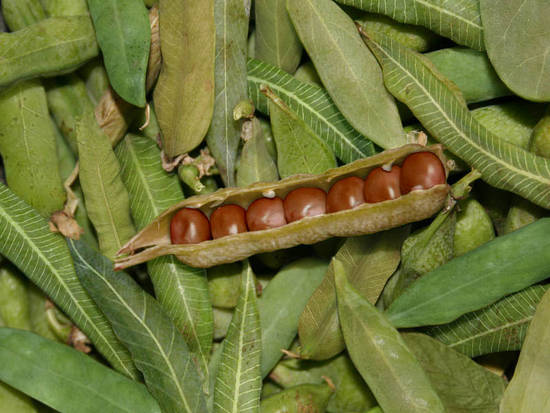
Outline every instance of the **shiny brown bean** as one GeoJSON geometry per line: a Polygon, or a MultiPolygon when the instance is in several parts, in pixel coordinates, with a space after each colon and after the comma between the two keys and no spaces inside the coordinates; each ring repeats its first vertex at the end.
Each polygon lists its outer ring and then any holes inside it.
{"type": "Polygon", "coordinates": [[[240,206],[232,204],[225,205],[218,208],[211,214],[210,219],[211,232],[214,239],[247,231],[246,218],[246,211],[240,206]]]}
{"type": "Polygon", "coordinates": [[[441,161],[436,155],[430,152],[417,152],[408,156],[404,161],[401,168],[400,190],[404,194],[414,190],[428,189],[436,185],[445,183],[446,179],[445,170],[441,161]]]}
{"type": "Polygon", "coordinates": [[[364,195],[364,180],[358,177],[350,177],[339,180],[330,189],[327,196],[327,206],[326,208],[328,213],[337,212],[343,210],[351,209],[365,202],[364,195]]]}
{"type": "Polygon", "coordinates": [[[199,243],[211,239],[210,225],[207,217],[199,209],[186,208],[182,208],[174,214],[170,224],[170,232],[172,244],[184,244],[199,243]]]}
{"type": "Polygon", "coordinates": [[[400,185],[400,174],[401,168],[396,165],[392,166],[390,171],[386,171],[382,167],[378,167],[369,172],[365,180],[364,193],[364,198],[367,203],[375,203],[398,198],[401,196],[400,185]]]}
{"type": "Polygon", "coordinates": [[[279,227],[285,225],[287,222],[285,218],[283,203],[281,198],[276,197],[274,198],[260,198],[251,203],[246,212],[246,219],[249,231],[255,231],[279,227]]]}
{"type": "Polygon", "coordinates": [[[284,200],[284,210],[286,219],[289,223],[307,217],[315,216],[324,214],[326,211],[326,193],[318,188],[306,187],[304,188],[298,188],[288,193],[284,200]]]}

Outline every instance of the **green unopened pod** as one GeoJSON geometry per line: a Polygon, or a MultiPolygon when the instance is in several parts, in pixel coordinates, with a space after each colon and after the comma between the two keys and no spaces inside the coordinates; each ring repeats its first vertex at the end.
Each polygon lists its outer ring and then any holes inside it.
{"type": "Polygon", "coordinates": [[[31,325],[29,311],[29,300],[26,286],[26,282],[16,268],[4,263],[0,268],[0,317],[3,321],[6,327],[31,330],[31,325]]]}
{"type": "Polygon", "coordinates": [[[466,200],[459,201],[459,208],[454,235],[454,256],[460,256],[476,248],[493,239],[495,236],[493,225],[488,214],[480,203],[472,197],[466,200]]]}
{"type": "Polygon", "coordinates": [[[539,120],[533,131],[530,146],[530,150],[536,154],[550,159],[550,108],[548,108],[544,117],[539,120]]]}
{"type": "Polygon", "coordinates": [[[118,259],[115,266],[120,269],[144,262],[159,256],[173,254],[188,265],[208,268],[216,265],[238,261],[256,254],[288,248],[303,244],[312,244],[334,237],[344,237],[368,234],[396,227],[430,217],[444,206],[450,188],[445,182],[424,190],[414,190],[395,199],[376,203],[365,203],[354,208],[305,218],[276,228],[244,232],[194,244],[171,244],[170,225],[173,215],[182,208],[200,209],[207,217],[220,205],[233,203],[247,209],[254,200],[263,197],[276,197],[285,198],[288,193],[297,188],[312,187],[327,191],[336,181],[349,176],[364,178],[375,168],[393,164],[401,164],[407,156],[417,152],[432,152],[446,165],[441,146],[406,145],[315,175],[295,175],[274,183],[257,183],[244,188],[225,188],[211,194],[189,198],[172,206],[143,229],[120,250],[119,254],[131,254],[146,247],[144,251],[118,259]]]}
{"type": "Polygon", "coordinates": [[[260,407],[260,413],[301,413],[303,412],[320,413],[324,412],[335,389],[326,383],[324,384],[305,384],[296,386],[285,390],[269,397],[263,400],[260,407]]]}
{"type": "Polygon", "coordinates": [[[28,26],[36,23],[46,18],[46,14],[40,0],[5,0],[1,2],[1,13],[7,25],[11,31],[16,31],[28,26]]]}

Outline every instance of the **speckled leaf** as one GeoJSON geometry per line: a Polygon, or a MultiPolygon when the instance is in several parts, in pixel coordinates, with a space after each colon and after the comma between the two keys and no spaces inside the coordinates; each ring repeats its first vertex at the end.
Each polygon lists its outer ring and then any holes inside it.
{"type": "MultiPolygon", "coordinates": [[[[201,368],[206,380],[208,359],[212,343],[213,327],[212,313],[205,270],[192,268],[182,263],[173,256],[165,256],[151,261],[146,265],[153,284],[156,296],[161,305],[185,339],[190,350],[201,368]]],[[[140,230],[167,208],[183,199],[183,194],[176,175],[170,175],[162,168],[160,151],[153,141],[143,136],[129,134],[116,148],[116,153],[121,165],[121,177],[129,193],[131,213],[137,226],[140,230]]]]}
{"type": "Polygon", "coordinates": [[[143,373],[146,385],[161,407],[164,412],[207,413],[206,406],[195,364],[184,340],[156,300],[148,294],[126,273],[113,271],[112,262],[80,241],[69,240],[69,245],[79,279],[110,322],[115,332],[123,344],[128,348],[137,367],[143,373]]]}
{"type": "Polygon", "coordinates": [[[527,99],[537,101],[550,101],[550,43],[548,39],[548,22],[550,18],[550,3],[545,0],[501,0],[497,2],[490,0],[480,0],[480,9],[488,55],[500,78],[514,93],[527,99]]]}
{"type": "Polygon", "coordinates": [[[544,294],[548,290],[548,286],[533,286],[506,297],[497,302],[478,311],[466,314],[449,324],[429,328],[425,332],[450,347],[471,357],[476,357],[481,355],[506,351],[520,350],[529,325],[535,313],[536,307],[544,294]]]}
{"type": "Polygon", "coordinates": [[[86,113],[77,124],[77,135],[80,171],[79,176],[80,182],[85,199],[88,215],[96,230],[101,252],[108,257],[112,258],[125,242],[131,238],[135,231],[131,217],[128,195],[120,176],[120,166],[111,146],[108,136],[103,133],[97,124],[93,113],[86,113]]]}
{"type": "Polygon", "coordinates": [[[223,349],[219,363],[215,385],[214,404],[214,413],[223,413],[227,412],[236,413],[249,412],[258,413],[262,385],[260,371],[261,345],[261,336],[260,323],[256,298],[254,274],[249,264],[245,262],[242,275],[241,294],[225,339],[223,343],[223,349]]]}
{"type": "Polygon", "coordinates": [[[483,33],[479,8],[479,0],[397,0],[390,2],[383,0],[336,0],[337,2],[367,11],[386,15],[400,22],[421,25],[441,35],[449,38],[458,43],[477,50],[484,50],[483,33]]]}
{"type": "Polygon", "coordinates": [[[375,396],[381,408],[387,412],[403,412],[414,413],[419,412],[432,413],[445,412],[444,407],[428,378],[415,357],[401,337],[398,331],[391,326],[386,317],[364,298],[359,293],[348,281],[347,272],[340,261],[334,258],[335,281],[337,296],[338,310],[345,342],[352,361],[375,396]]]}
{"type": "Polygon", "coordinates": [[[376,39],[365,40],[378,58],[383,69],[386,86],[397,98],[406,103],[427,130],[448,149],[475,169],[480,171],[484,180],[492,186],[513,192],[545,208],[550,208],[550,160],[538,157],[501,139],[475,120],[464,104],[456,95],[447,79],[441,76],[427,59],[419,54],[382,35],[378,34],[376,39]]]}
{"type": "Polygon", "coordinates": [[[258,110],[267,115],[269,114],[268,99],[260,92],[261,85],[266,85],[288,105],[332,150],[339,159],[346,163],[375,154],[373,143],[352,127],[338,109],[327,92],[322,87],[301,81],[272,65],[253,59],[248,59],[248,80],[249,94],[258,110]]]}
{"type": "Polygon", "coordinates": [[[371,52],[363,44],[352,19],[331,0],[287,0],[287,8],[296,30],[324,85],[337,106],[352,126],[384,149],[401,146],[407,142],[393,97],[385,89],[380,68],[371,52]]]}
{"type": "Polygon", "coordinates": [[[105,66],[109,77],[110,83],[114,89],[123,99],[137,106],[144,107],[146,102],[145,80],[151,40],[151,33],[147,9],[142,0],[87,0],[91,16],[93,20],[98,43],[102,51],[105,66]]]}

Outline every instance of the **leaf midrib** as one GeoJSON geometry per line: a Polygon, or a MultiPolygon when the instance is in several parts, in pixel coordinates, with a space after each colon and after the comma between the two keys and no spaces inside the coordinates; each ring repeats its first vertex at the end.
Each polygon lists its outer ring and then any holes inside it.
{"type": "MultiPolygon", "coordinates": [[[[134,170],[137,171],[137,178],[134,174],[134,178],[142,181],[141,187],[145,189],[145,195],[149,202],[149,208],[154,211],[154,216],[158,216],[162,211],[154,201],[155,197],[151,191],[141,163],[138,158],[131,138],[127,138],[126,147],[131,158],[134,164],[134,170]]],[[[193,336],[199,350],[199,353],[204,366],[208,365],[206,356],[202,350],[203,349],[194,323],[190,323],[191,325],[193,336]]],[[[168,266],[170,270],[171,274],[174,279],[179,284],[179,275],[175,269],[175,265],[172,257],[168,266]]],[[[191,311],[187,299],[183,300],[188,319],[192,321],[191,311]]],[[[207,378],[208,376],[208,368],[204,372],[207,378]]]]}
{"type": "MultiPolygon", "coordinates": [[[[81,252],[74,246],[74,251],[79,257],[81,262],[87,266],[90,271],[103,281],[123,306],[145,330],[157,348],[160,356],[161,356],[169,370],[171,378],[177,389],[184,406],[188,412],[192,412],[179,382],[177,376],[169,359],[163,348],[151,330],[126,302],[123,297],[119,295],[118,291],[113,287],[107,279],[92,266],[88,262],[80,253],[81,252]]],[[[146,293],[142,291],[144,298],[146,293]]],[[[71,241],[71,244],[75,245],[71,241]]]]}
{"type": "Polygon", "coordinates": [[[40,257],[52,274],[54,274],[58,281],[65,291],[81,315],[82,318],[95,330],[97,337],[103,341],[104,345],[109,348],[112,354],[119,362],[120,367],[124,369],[129,377],[135,377],[127,368],[124,362],[119,358],[118,354],[111,346],[109,342],[97,328],[94,322],[88,316],[73,295],[71,290],[67,286],[62,278],[58,273],[54,267],[50,264],[48,259],[44,256],[39,248],[35,246],[33,249],[34,243],[31,239],[26,236],[26,234],[16,221],[11,220],[10,216],[4,212],[4,208],[0,207],[0,215],[3,215],[6,220],[11,223],[19,234],[26,242],[39,258],[40,257]]]}
{"type": "MultiPolygon", "coordinates": [[[[414,76],[396,60],[374,41],[370,40],[375,47],[383,53],[391,61],[401,69],[403,73],[416,84],[446,120],[449,125],[455,130],[457,134],[463,138],[465,142],[475,148],[489,158],[493,158],[494,162],[500,164],[506,169],[514,171],[519,175],[525,176],[528,179],[532,179],[539,182],[544,185],[550,186],[550,179],[544,180],[542,176],[533,174],[528,171],[516,168],[515,166],[505,162],[469,138],[446,113],[443,109],[431,95],[428,91],[418,80],[415,76],[414,76]]],[[[485,130],[487,136],[492,136],[492,133],[483,126],[484,125],[479,124],[480,131],[485,130]]]]}

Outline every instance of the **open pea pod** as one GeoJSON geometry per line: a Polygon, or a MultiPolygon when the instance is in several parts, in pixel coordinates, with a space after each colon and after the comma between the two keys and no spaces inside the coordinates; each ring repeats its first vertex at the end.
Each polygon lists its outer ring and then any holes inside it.
{"type": "Polygon", "coordinates": [[[338,180],[350,176],[357,176],[364,178],[373,168],[393,164],[399,164],[409,155],[416,152],[429,151],[434,153],[445,163],[442,147],[437,145],[428,147],[412,144],[384,152],[317,175],[295,175],[275,183],[259,183],[243,188],[225,188],[211,194],[188,198],[168,209],[135,236],[120,250],[118,254],[132,253],[139,249],[149,247],[140,253],[120,258],[116,262],[116,268],[120,269],[144,262],[159,256],[174,254],[182,261],[194,267],[207,267],[237,261],[259,253],[273,251],[303,244],[313,244],[332,237],[344,237],[368,234],[396,227],[408,223],[424,219],[434,214],[444,206],[450,187],[446,184],[437,185],[427,190],[416,190],[393,200],[370,204],[363,204],[353,209],[310,217],[276,228],[265,230],[241,233],[195,244],[170,245],[170,223],[174,214],[181,208],[198,208],[208,216],[217,207],[223,204],[236,204],[246,208],[253,201],[263,196],[284,198],[290,191],[302,187],[316,187],[326,191],[338,180]]]}

